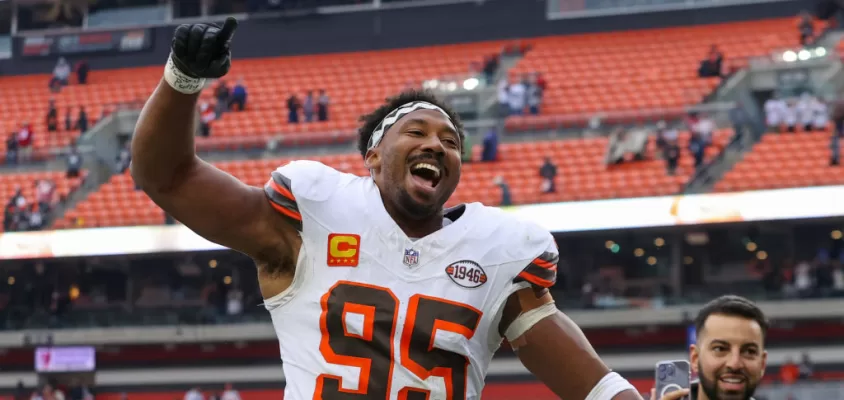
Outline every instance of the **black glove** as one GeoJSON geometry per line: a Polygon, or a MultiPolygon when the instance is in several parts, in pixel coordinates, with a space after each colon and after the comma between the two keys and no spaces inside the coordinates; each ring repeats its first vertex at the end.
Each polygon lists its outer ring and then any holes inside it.
{"type": "Polygon", "coordinates": [[[227,74],[231,66],[230,42],[238,24],[236,18],[228,17],[222,27],[215,24],[183,24],[176,28],[171,47],[171,58],[178,69],[185,74],[194,78],[219,78],[227,74]]]}

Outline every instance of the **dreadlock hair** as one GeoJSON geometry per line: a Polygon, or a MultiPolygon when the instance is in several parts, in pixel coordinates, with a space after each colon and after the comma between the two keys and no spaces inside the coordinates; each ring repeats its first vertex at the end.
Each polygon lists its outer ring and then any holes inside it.
{"type": "Polygon", "coordinates": [[[424,101],[435,105],[443,109],[450,118],[459,134],[461,143],[463,143],[465,137],[462,124],[456,112],[429,90],[408,89],[393,97],[385,99],[385,103],[371,113],[360,117],[362,125],[358,130],[358,148],[362,156],[365,156],[368,149],[368,144],[373,132],[381,121],[391,112],[404,104],[417,101],[424,101]]]}

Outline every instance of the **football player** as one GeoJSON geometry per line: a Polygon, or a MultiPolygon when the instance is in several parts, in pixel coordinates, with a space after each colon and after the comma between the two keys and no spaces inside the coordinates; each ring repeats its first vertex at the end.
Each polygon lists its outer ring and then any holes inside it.
{"type": "Polygon", "coordinates": [[[555,393],[565,399],[624,400],[641,398],[629,382],[607,368],[576,325],[556,308],[547,289],[555,283],[558,254],[552,235],[533,224],[514,219],[498,209],[476,203],[443,209],[460,181],[463,128],[456,114],[427,92],[406,91],[363,118],[359,143],[363,161],[372,176],[362,177],[342,173],[315,161],[294,161],[272,172],[264,188],[250,187],[198,158],[194,149],[194,116],[198,97],[207,79],[224,77],[230,67],[230,41],[238,23],[230,17],[222,27],[208,24],[180,25],[176,30],[162,80],[144,107],[132,143],[134,179],[157,204],[202,237],[251,256],[256,261],[260,288],[277,334],[286,378],[285,398],[292,400],[317,399],[439,399],[456,400],[480,398],[491,357],[506,337],[525,366],[555,393]]]}

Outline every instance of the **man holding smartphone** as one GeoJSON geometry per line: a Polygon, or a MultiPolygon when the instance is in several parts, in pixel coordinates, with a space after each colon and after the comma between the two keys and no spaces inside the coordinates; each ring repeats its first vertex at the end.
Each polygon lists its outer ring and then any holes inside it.
{"type": "MultiPolygon", "coordinates": [[[[699,383],[692,384],[690,389],[684,389],[665,394],[660,400],[679,400],[683,399],[702,400],[753,400],[753,394],[765,372],[767,353],[765,349],[765,340],[768,327],[768,322],[763,312],[751,301],[740,296],[726,295],[712,300],[700,310],[695,320],[695,326],[697,335],[696,343],[689,346],[689,357],[692,370],[699,376],[699,383]]],[[[651,399],[656,399],[656,391],[651,389],[651,399]]]]}

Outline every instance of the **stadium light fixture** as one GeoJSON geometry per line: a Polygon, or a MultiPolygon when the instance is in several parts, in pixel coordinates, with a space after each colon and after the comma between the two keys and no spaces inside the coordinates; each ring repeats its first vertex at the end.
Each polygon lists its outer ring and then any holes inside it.
{"type": "Polygon", "coordinates": [[[817,57],[823,57],[827,54],[827,50],[823,47],[819,47],[814,50],[816,58],[817,57]]]}
{"type": "Polygon", "coordinates": [[[811,58],[811,52],[810,52],[807,50],[803,49],[798,53],[798,57],[801,61],[805,61],[811,58]]]}
{"type": "Polygon", "coordinates": [[[478,87],[480,83],[478,79],[476,78],[470,78],[463,81],[463,88],[466,90],[473,90],[478,87]]]}
{"type": "Polygon", "coordinates": [[[784,52],[782,57],[784,62],[793,62],[797,61],[797,53],[793,51],[789,50],[789,51],[784,52]]]}

